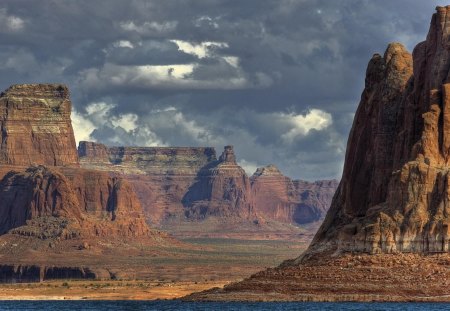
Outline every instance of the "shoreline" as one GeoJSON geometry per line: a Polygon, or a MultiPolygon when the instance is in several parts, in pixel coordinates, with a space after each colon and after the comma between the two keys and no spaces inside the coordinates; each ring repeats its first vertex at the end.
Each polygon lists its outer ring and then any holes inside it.
{"type": "Polygon", "coordinates": [[[170,300],[184,297],[195,292],[201,292],[216,287],[222,287],[232,281],[218,281],[196,282],[191,281],[175,282],[122,281],[101,281],[69,280],[62,280],[58,281],[47,281],[39,283],[28,283],[0,284],[0,301],[16,301],[20,300],[41,301],[47,300],[51,301],[68,300],[107,300],[111,301],[128,300],[133,300],[137,301],[144,300],[148,301],[157,300],[170,300]]]}

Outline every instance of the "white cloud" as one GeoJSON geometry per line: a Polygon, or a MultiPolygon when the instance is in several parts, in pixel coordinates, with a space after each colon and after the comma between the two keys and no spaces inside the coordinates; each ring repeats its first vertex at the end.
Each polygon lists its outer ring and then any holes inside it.
{"type": "Polygon", "coordinates": [[[90,104],[86,108],[86,113],[83,114],[74,110],[72,112],[72,123],[77,143],[83,140],[94,140],[91,135],[94,130],[106,125],[108,125],[114,128],[120,128],[129,133],[135,131],[137,127],[138,115],[130,113],[115,115],[112,112],[116,105],[103,102],[95,102],[90,104]]]}
{"type": "Polygon", "coordinates": [[[234,56],[226,56],[222,58],[227,62],[227,63],[233,67],[238,68],[239,66],[239,58],[234,56]]]}
{"type": "Polygon", "coordinates": [[[306,136],[312,129],[318,130],[322,130],[330,126],[333,122],[331,114],[319,109],[312,109],[305,114],[293,114],[277,113],[277,117],[283,122],[289,125],[290,130],[285,133],[281,135],[282,140],[288,143],[292,143],[296,137],[301,136],[306,136]]]}
{"type": "Polygon", "coordinates": [[[220,18],[214,18],[214,19],[208,16],[201,16],[194,21],[194,25],[197,27],[200,27],[205,24],[214,28],[214,29],[218,29],[219,27],[219,23],[218,25],[217,20],[220,18]]]}
{"type": "Polygon", "coordinates": [[[217,47],[220,48],[224,48],[228,47],[228,44],[224,42],[202,42],[199,44],[189,43],[191,42],[180,40],[170,40],[174,43],[178,45],[180,51],[196,56],[199,58],[203,58],[211,56],[211,48],[217,47]]]}
{"type": "Polygon", "coordinates": [[[80,141],[89,141],[92,139],[90,135],[91,135],[92,131],[96,128],[94,124],[88,119],[79,113],[77,111],[73,110],[71,115],[72,125],[74,131],[75,139],[77,144],[77,146],[80,141]]]}
{"type": "Polygon", "coordinates": [[[21,18],[17,16],[12,15],[8,15],[6,9],[0,9],[0,32],[4,32],[5,30],[8,32],[17,32],[23,30],[25,27],[25,21],[21,18]]]}
{"type": "Polygon", "coordinates": [[[218,76],[213,79],[196,79],[191,75],[199,65],[195,64],[167,65],[155,65],[135,66],[117,65],[110,63],[106,63],[101,69],[91,68],[80,72],[80,77],[79,81],[82,86],[87,89],[98,89],[105,88],[109,86],[130,86],[148,89],[154,88],[167,89],[239,89],[264,86],[268,83],[266,80],[262,81],[258,79],[258,85],[254,85],[249,81],[241,70],[237,70],[234,76],[230,77],[224,77],[218,76]],[[265,82],[262,86],[259,82],[265,82]]]}
{"type": "Polygon", "coordinates": [[[256,171],[258,167],[261,167],[257,163],[252,161],[248,161],[244,159],[242,159],[238,161],[238,164],[244,169],[248,176],[252,176],[256,171]]]}
{"type": "Polygon", "coordinates": [[[121,127],[128,132],[133,131],[137,128],[137,123],[138,117],[136,114],[128,113],[129,114],[124,114],[119,116],[115,116],[111,117],[111,121],[114,126],[117,127],[121,127]]]}
{"type": "Polygon", "coordinates": [[[126,40],[118,40],[120,41],[116,41],[113,43],[113,47],[121,47],[132,48],[130,49],[134,48],[134,46],[130,41],[126,40]]]}
{"type": "Polygon", "coordinates": [[[161,23],[155,22],[145,22],[139,25],[138,25],[133,21],[125,21],[118,24],[123,30],[128,31],[134,31],[140,34],[146,35],[151,34],[167,33],[173,31],[176,27],[178,23],[175,21],[169,21],[161,23]]]}

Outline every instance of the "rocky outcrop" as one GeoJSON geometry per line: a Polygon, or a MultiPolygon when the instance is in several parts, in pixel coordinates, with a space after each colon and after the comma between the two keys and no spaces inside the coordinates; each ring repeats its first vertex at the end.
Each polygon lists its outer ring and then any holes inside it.
{"type": "Polygon", "coordinates": [[[209,216],[228,217],[237,217],[245,219],[257,221],[251,189],[250,181],[245,172],[236,162],[233,146],[225,146],[223,152],[218,161],[212,163],[201,170],[198,174],[196,183],[192,185],[182,200],[185,207],[185,214],[187,218],[202,219],[209,216]]]}
{"type": "Polygon", "coordinates": [[[449,250],[450,196],[450,166],[449,162],[450,144],[449,110],[450,56],[450,6],[438,8],[432,19],[430,29],[426,41],[417,45],[412,56],[398,43],[390,44],[383,56],[376,54],[369,63],[366,75],[366,83],[349,137],[342,178],[324,222],[307,251],[297,259],[288,261],[274,269],[267,269],[241,282],[195,295],[191,298],[199,300],[249,300],[382,301],[448,301],[450,293],[448,285],[450,256],[449,250]]]}
{"type": "Polygon", "coordinates": [[[390,44],[383,57],[375,54],[367,68],[366,85],[349,138],[342,180],[326,219],[311,245],[309,253],[327,250],[376,253],[381,252],[447,252],[449,248],[449,161],[449,143],[450,131],[448,113],[450,105],[449,93],[450,57],[450,30],[445,26],[450,20],[450,7],[438,7],[437,12],[433,17],[427,39],[415,47],[412,57],[400,44],[390,44]]]}
{"type": "Polygon", "coordinates": [[[83,236],[118,236],[126,237],[149,236],[153,233],[146,225],[140,204],[128,182],[117,177],[111,176],[107,173],[76,168],[48,168],[43,166],[29,167],[23,171],[13,170],[6,173],[0,182],[0,233],[9,232],[26,236],[33,236],[39,238],[59,238],[68,239],[83,236]]]}
{"type": "Polygon", "coordinates": [[[6,173],[0,182],[0,234],[4,234],[11,229],[25,225],[28,220],[34,219],[40,217],[60,217],[73,219],[75,221],[81,221],[81,210],[76,197],[67,179],[59,172],[50,170],[42,166],[38,167],[31,167],[22,172],[13,170],[6,173]]]}
{"type": "Polygon", "coordinates": [[[62,279],[66,280],[71,279],[99,279],[108,278],[105,273],[98,273],[87,267],[57,267],[49,266],[51,267],[32,265],[0,265],[0,283],[23,283],[40,282],[48,280],[62,279]]]}
{"type": "Polygon", "coordinates": [[[255,202],[255,206],[257,213],[267,219],[275,220],[286,223],[303,224],[320,220],[324,217],[328,209],[337,186],[337,180],[309,182],[298,180],[294,181],[282,174],[276,166],[269,165],[258,169],[251,178],[252,191],[255,202]]]}
{"type": "Polygon", "coordinates": [[[40,164],[52,166],[78,165],[78,159],[75,140],[70,118],[71,112],[71,103],[68,88],[60,84],[21,84],[12,86],[0,94],[0,137],[1,141],[0,150],[0,163],[8,165],[25,165],[40,164]]]}

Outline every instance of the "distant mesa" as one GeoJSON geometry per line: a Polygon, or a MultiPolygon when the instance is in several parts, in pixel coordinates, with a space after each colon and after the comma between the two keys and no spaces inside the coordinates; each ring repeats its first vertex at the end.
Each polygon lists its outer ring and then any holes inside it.
{"type": "Polygon", "coordinates": [[[254,196],[258,214],[268,219],[273,219],[284,223],[301,224],[310,223],[322,219],[325,215],[337,187],[338,182],[333,180],[310,182],[298,180],[292,180],[288,177],[284,176],[275,165],[269,165],[265,167],[258,168],[251,178],[252,189],[254,196]]]}
{"type": "Polygon", "coordinates": [[[293,181],[286,177],[273,165],[258,169],[254,176],[249,178],[243,169],[237,163],[233,145],[225,146],[221,155],[217,158],[215,149],[211,147],[108,147],[99,143],[81,141],[78,148],[81,166],[87,168],[122,173],[133,185],[143,205],[147,217],[151,222],[164,228],[175,226],[181,222],[201,221],[211,217],[226,219],[231,222],[239,220],[260,223],[263,219],[279,221],[283,223],[302,224],[322,220],[337,186],[337,181],[322,181],[311,183],[300,181],[293,181]],[[270,179],[264,178],[258,180],[257,175],[272,175],[277,174],[283,182],[273,189],[270,179]]]}

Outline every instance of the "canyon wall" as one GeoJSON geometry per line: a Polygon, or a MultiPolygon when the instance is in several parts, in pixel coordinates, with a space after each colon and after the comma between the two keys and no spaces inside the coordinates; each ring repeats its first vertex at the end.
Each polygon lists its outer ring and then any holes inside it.
{"type": "Polygon", "coordinates": [[[78,150],[81,165],[86,168],[123,173],[133,186],[143,206],[148,219],[158,225],[181,221],[203,220],[209,217],[236,218],[258,222],[258,217],[283,223],[301,224],[313,222],[323,218],[328,208],[337,185],[337,181],[320,181],[312,183],[292,180],[282,175],[276,167],[270,166],[260,169],[249,179],[245,172],[237,163],[233,147],[225,146],[222,155],[217,159],[215,149],[210,147],[108,147],[100,143],[88,142],[80,142],[78,150]]]}

